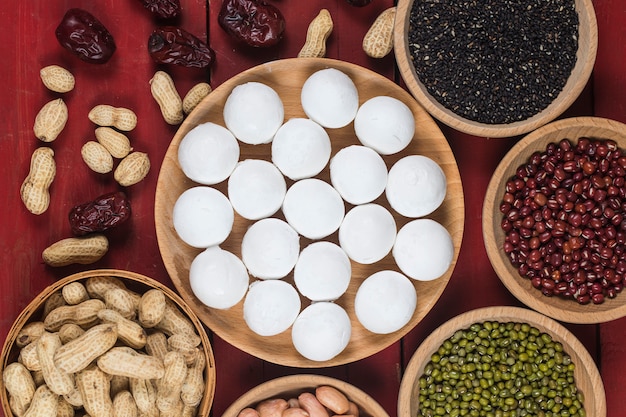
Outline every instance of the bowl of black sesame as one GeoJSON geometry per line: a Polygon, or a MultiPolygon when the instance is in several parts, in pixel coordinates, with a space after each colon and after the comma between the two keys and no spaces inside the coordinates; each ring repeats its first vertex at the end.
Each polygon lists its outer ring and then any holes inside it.
{"type": "Polygon", "coordinates": [[[586,86],[594,67],[597,50],[598,32],[594,8],[591,0],[533,0],[521,2],[516,0],[398,0],[394,29],[394,45],[395,57],[402,77],[412,95],[430,114],[441,122],[455,129],[474,136],[501,138],[525,134],[557,118],[576,100],[586,86]]]}
{"type": "Polygon", "coordinates": [[[496,168],[486,191],[483,207],[483,236],[488,258],[501,281],[518,300],[535,310],[563,322],[587,324],[607,322],[626,316],[626,295],[623,290],[626,280],[626,124],[598,117],[565,118],[550,123],[525,136],[512,147],[496,168]]]}
{"type": "Polygon", "coordinates": [[[595,362],[582,343],[566,328],[552,319],[531,310],[517,307],[497,306],[476,309],[454,317],[431,333],[418,348],[409,362],[402,379],[398,399],[398,417],[416,417],[479,415],[545,416],[556,415],[605,417],[607,413],[604,387],[595,362]]]}

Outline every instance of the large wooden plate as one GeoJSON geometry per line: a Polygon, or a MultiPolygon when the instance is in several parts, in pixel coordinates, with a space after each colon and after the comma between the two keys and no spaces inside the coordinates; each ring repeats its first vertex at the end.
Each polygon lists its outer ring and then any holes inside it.
{"type": "MultiPolygon", "coordinates": [[[[313,368],[339,365],[362,359],[380,351],[398,340],[422,320],[439,298],[451,277],[459,252],[464,228],[464,202],[461,180],[454,156],[445,138],[435,122],[409,94],[391,81],[369,70],[350,63],[322,58],[295,58],[266,63],[243,72],[216,88],[185,120],[174,137],[165,156],[158,179],[155,201],[155,219],[158,242],[164,263],[177,290],[205,324],[220,337],[242,350],[261,359],[282,365],[313,368]],[[206,307],[192,293],[188,279],[188,269],[193,259],[201,250],[190,247],[181,241],[173,228],[172,211],[177,198],[188,188],[199,185],[185,177],[177,161],[178,145],[187,132],[199,124],[211,121],[223,125],[223,109],[225,101],[234,87],[245,82],[255,81],[264,83],[275,89],[282,99],[285,107],[285,120],[295,117],[306,117],[300,103],[301,87],[307,78],[316,71],[330,67],[339,69],[351,77],[358,89],[361,103],[374,96],[387,95],[400,99],[410,107],[415,115],[416,131],[412,142],[403,152],[384,158],[389,169],[396,160],[411,154],[423,154],[435,160],[444,170],[448,182],[447,195],[442,205],[430,217],[444,225],[451,234],[455,249],[452,265],[442,277],[430,282],[415,282],[418,298],[417,308],[410,322],[395,333],[384,335],[373,334],[360,325],[354,313],[353,299],[361,282],[372,273],[385,269],[398,270],[391,255],[371,266],[352,263],[353,273],[349,289],[337,302],[347,310],[352,322],[352,335],[348,347],[338,356],[326,362],[310,361],[299,355],[292,344],[290,330],[271,337],[262,337],[249,330],[243,319],[242,302],[228,310],[219,310],[206,307]]],[[[236,215],[233,230],[221,247],[239,256],[242,236],[252,223],[236,215]]],[[[358,143],[352,123],[345,128],[329,130],[334,154],[344,147],[358,143]]],[[[255,158],[270,160],[270,145],[246,145],[240,142],[241,150],[240,160],[255,158]]],[[[399,229],[409,221],[393,212],[399,229]]],[[[329,181],[328,166],[317,178],[329,181]]],[[[227,181],[214,186],[226,194],[227,181]]],[[[376,202],[390,208],[383,195],[376,202]]],[[[325,240],[337,243],[337,232],[325,240]]],[[[301,237],[301,249],[312,241],[301,237]]],[[[303,309],[310,302],[303,298],[302,303],[303,309]]],[[[284,279],[292,283],[294,278],[290,275],[284,279]]],[[[346,212],[352,207],[346,203],[346,212]]],[[[283,217],[280,211],[275,217],[283,217]]]]}

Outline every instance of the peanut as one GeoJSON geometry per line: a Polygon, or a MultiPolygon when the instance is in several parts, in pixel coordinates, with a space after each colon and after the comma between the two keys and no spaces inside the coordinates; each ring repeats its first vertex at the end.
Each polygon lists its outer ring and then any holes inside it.
{"type": "Polygon", "coordinates": [[[171,125],[176,125],[181,123],[184,117],[182,100],[176,89],[173,81],[170,75],[163,71],[157,71],[154,75],[150,82],[151,93],[159,106],[163,117],[166,122],[171,125]]]}
{"type": "Polygon", "coordinates": [[[164,374],[162,378],[157,381],[157,397],[156,404],[158,409],[162,412],[166,412],[174,409],[181,400],[181,390],[186,378],[188,371],[184,356],[180,352],[172,351],[166,354],[163,360],[164,368],[164,374]]]}
{"type": "Polygon", "coordinates": [[[349,401],[347,397],[341,392],[337,389],[333,387],[329,386],[321,386],[316,388],[315,395],[319,402],[324,406],[329,409],[334,413],[339,415],[347,413],[350,407],[349,401]]]}
{"type": "Polygon", "coordinates": [[[130,391],[130,380],[128,377],[116,375],[112,375],[110,383],[110,392],[113,397],[119,393],[123,391],[130,391]]]}
{"type": "Polygon", "coordinates": [[[129,378],[130,390],[141,414],[149,414],[152,410],[156,410],[158,416],[158,410],[156,407],[156,389],[150,380],[146,379],[133,378],[129,378]]]}
{"type": "Polygon", "coordinates": [[[195,334],[195,328],[191,322],[177,307],[171,299],[166,299],[166,307],[163,319],[157,324],[156,328],[163,331],[166,335],[170,336],[176,333],[186,333],[195,334]]]}
{"type": "Polygon", "coordinates": [[[128,155],[132,149],[129,138],[123,133],[119,132],[108,126],[101,126],[95,129],[95,136],[98,142],[105,147],[114,158],[121,159],[128,155]]]}
{"type": "Polygon", "coordinates": [[[58,405],[56,417],[74,417],[75,413],[74,407],[62,396],[58,396],[58,405]]]}
{"type": "Polygon", "coordinates": [[[83,160],[90,169],[96,173],[105,174],[111,172],[113,169],[113,157],[103,145],[95,141],[88,141],[81,147],[81,155],[83,160]]]}
{"type": "Polygon", "coordinates": [[[56,417],[58,408],[58,396],[46,385],[42,385],[36,389],[35,393],[31,402],[31,404],[27,411],[23,415],[23,417],[56,417]]]}
{"type": "Polygon", "coordinates": [[[145,330],[137,323],[122,316],[121,314],[114,310],[108,309],[103,309],[98,312],[98,316],[103,322],[116,324],[117,330],[117,338],[129,346],[136,349],[142,349],[145,345],[147,336],[145,330]]]}
{"type": "Polygon", "coordinates": [[[37,370],[31,370],[31,374],[34,382],[35,382],[36,387],[38,387],[45,384],[45,380],[43,378],[43,374],[41,370],[41,369],[37,370]]]}
{"type": "Polygon", "coordinates": [[[130,186],[139,182],[145,178],[150,169],[150,161],[148,155],[142,152],[132,152],[122,159],[114,172],[114,178],[121,186],[130,186]]]}
{"type": "Polygon", "coordinates": [[[26,323],[18,333],[16,337],[15,342],[18,347],[23,347],[31,343],[39,338],[45,330],[44,322],[38,321],[26,323]]]}
{"type": "Polygon", "coordinates": [[[56,308],[67,304],[62,294],[62,290],[58,290],[50,295],[44,302],[44,309],[42,317],[46,317],[50,312],[56,308]]]}
{"type": "Polygon", "coordinates": [[[128,290],[120,288],[111,288],[104,293],[104,300],[106,307],[119,313],[124,317],[128,319],[133,319],[136,315],[135,303],[133,297],[128,290]]]}
{"type": "Polygon", "coordinates": [[[301,49],[297,56],[300,58],[313,57],[324,57],[326,54],[326,42],[333,29],[333,22],[330,14],[327,9],[321,9],[319,13],[310,23],[308,27],[305,43],[301,49]]]}
{"type": "Polygon", "coordinates": [[[37,352],[36,346],[37,346],[36,341],[23,347],[20,351],[18,358],[18,362],[22,364],[30,371],[41,371],[41,366],[37,352]]]}
{"type": "Polygon", "coordinates": [[[258,413],[261,417],[281,417],[282,413],[289,407],[287,401],[281,398],[273,398],[261,401],[255,408],[258,413]]]}
{"type": "Polygon", "coordinates": [[[329,413],[316,397],[315,395],[309,392],[303,392],[298,396],[298,400],[302,408],[307,412],[308,412],[310,417],[329,417],[329,413]]]}
{"type": "Polygon", "coordinates": [[[282,415],[280,416],[285,417],[309,417],[309,414],[304,409],[297,407],[290,407],[283,411],[282,415]]]}
{"type": "Polygon", "coordinates": [[[183,98],[182,104],[183,112],[188,115],[205,97],[209,95],[212,90],[211,86],[207,83],[201,82],[192,87],[183,98]]]}
{"type": "Polygon", "coordinates": [[[95,299],[90,299],[76,305],[66,305],[58,307],[50,312],[44,319],[44,324],[47,330],[54,332],[59,330],[64,324],[73,323],[82,326],[89,326],[93,324],[97,321],[97,312],[105,308],[105,304],[101,300],[95,299]]]}
{"type": "Polygon", "coordinates": [[[46,384],[52,392],[58,395],[64,395],[73,391],[74,387],[74,376],[57,368],[54,362],[54,356],[56,352],[61,346],[61,342],[58,334],[46,332],[37,340],[37,352],[43,375],[46,384]]]}
{"type": "Polygon", "coordinates": [[[78,388],[75,383],[75,386],[73,390],[73,391],[68,394],[64,395],[63,398],[70,404],[74,407],[78,409],[78,408],[82,408],[84,404],[81,393],[80,392],[78,388]]]}
{"type": "Polygon", "coordinates": [[[63,344],[65,344],[79,337],[85,333],[85,330],[76,324],[72,323],[67,323],[62,325],[58,332],[60,338],[63,344]]]}
{"type": "Polygon", "coordinates": [[[161,359],[161,361],[169,350],[167,344],[167,339],[164,333],[159,332],[148,334],[145,347],[146,352],[150,355],[161,359]]]}
{"type": "Polygon", "coordinates": [[[175,403],[172,407],[162,411],[160,409],[159,412],[159,417],[181,417],[184,409],[184,405],[181,399],[177,398],[175,403]]]}
{"type": "Polygon", "coordinates": [[[75,79],[71,72],[64,68],[58,65],[50,65],[40,69],[40,77],[45,87],[54,92],[62,93],[66,93],[74,89],[75,83],[75,79]]]}
{"type": "Polygon", "coordinates": [[[196,416],[198,407],[196,406],[192,406],[184,404],[183,409],[181,413],[181,417],[194,417],[196,416]]]}
{"type": "Polygon", "coordinates": [[[35,393],[36,387],[33,379],[28,369],[24,365],[14,362],[7,365],[4,370],[2,375],[4,384],[9,396],[9,404],[12,411],[17,417],[22,417],[29,407],[35,393]]]}
{"type": "Polygon", "coordinates": [[[76,382],[83,400],[83,407],[88,414],[93,417],[113,417],[113,407],[112,400],[110,396],[110,377],[96,366],[90,366],[76,374],[76,382]]]}
{"type": "Polygon", "coordinates": [[[360,413],[359,407],[353,402],[351,400],[349,403],[349,409],[347,413],[347,414],[355,417],[359,417],[360,413]]]}
{"type": "Polygon", "coordinates": [[[63,99],[59,98],[50,101],[42,107],[36,116],[33,129],[35,136],[43,142],[51,142],[55,140],[64,128],[68,119],[68,109],[63,99]]]}
{"type": "Polygon", "coordinates": [[[113,397],[113,413],[114,417],[137,417],[139,412],[135,401],[132,395],[129,391],[121,391],[113,397]]]}
{"type": "Polygon", "coordinates": [[[181,398],[185,405],[194,407],[199,405],[203,397],[205,384],[204,383],[204,372],[206,365],[206,360],[203,352],[197,351],[195,355],[195,359],[191,367],[189,367],[185,381],[181,389],[181,398]]]}
{"type": "Polygon", "coordinates": [[[131,131],[137,126],[137,116],[132,110],[122,107],[115,107],[110,105],[100,104],[92,108],[88,114],[88,118],[94,123],[99,126],[113,127],[123,131],[131,131]]]}
{"type": "Polygon", "coordinates": [[[108,276],[97,276],[95,277],[89,277],[85,282],[85,286],[89,294],[93,298],[97,298],[105,301],[105,292],[112,288],[120,288],[125,290],[127,289],[125,285],[119,278],[108,276]]]}
{"type": "Polygon", "coordinates": [[[74,305],[78,304],[90,298],[85,287],[81,282],[76,281],[65,285],[63,287],[61,290],[63,297],[67,304],[74,305]]]}
{"type": "Polygon", "coordinates": [[[42,254],[43,261],[50,266],[55,267],[59,267],[74,264],[90,264],[98,261],[107,253],[109,245],[108,240],[105,235],[99,234],[95,234],[84,237],[70,238],[63,239],[53,244],[44,250],[42,254]]]}
{"type": "Polygon", "coordinates": [[[292,397],[287,400],[290,408],[300,408],[299,402],[297,398],[292,397]]]}
{"type": "Polygon", "coordinates": [[[362,47],[365,53],[372,58],[382,58],[389,54],[393,48],[393,31],[396,11],[396,7],[390,7],[382,12],[375,20],[367,32],[363,40],[362,47]]]}
{"type": "Polygon", "coordinates": [[[260,416],[257,410],[253,408],[249,407],[246,407],[239,412],[237,417],[260,417],[260,416]]]}
{"type": "Polygon", "coordinates": [[[118,336],[117,325],[113,323],[107,323],[94,326],[88,329],[84,334],[73,340],[58,348],[54,356],[54,362],[57,368],[67,373],[75,373],[87,367],[95,359],[115,345],[118,336]]]}
{"type": "Polygon", "coordinates": [[[48,209],[50,202],[50,196],[49,189],[56,175],[56,164],[54,158],[54,151],[48,147],[38,147],[33,153],[31,157],[30,168],[29,174],[25,179],[21,186],[20,192],[23,203],[30,212],[38,215],[43,213],[48,209]]]}
{"type": "Polygon", "coordinates": [[[129,347],[115,347],[99,357],[97,361],[98,367],[108,374],[126,376],[130,378],[147,379],[157,379],[162,377],[165,371],[163,361],[157,358],[148,355],[142,354],[129,347]]]}
{"type": "Polygon", "coordinates": [[[169,337],[167,342],[169,350],[175,350],[180,352],[186,355],[193,355],[196,350],[196,348],[200,345],[201,341],[200,337],[198,335],[189,333],[176,333],[169,337]]]}
{"type": "Polygon", "coordinates": [[[142,326],[149,328],[155,327],[164,317],[166,308],[165,296],[163,292],[157,289],[151,289],[143,294],[140,300],[138,308],[138,318],[142,326]]]}

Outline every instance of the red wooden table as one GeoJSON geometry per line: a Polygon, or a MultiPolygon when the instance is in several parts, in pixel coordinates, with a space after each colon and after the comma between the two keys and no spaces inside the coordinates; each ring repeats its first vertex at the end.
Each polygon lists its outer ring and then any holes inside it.
{"type": "MultiPolygon", "coordinates": [[[[172,286],[160,257],[155,234],[153,204],[160,163],[176,128],[165,124],[147,83],[157,69],[165,69],[172,75],[181,96],[198,81],[209,80],[213,88],[243,70],[267,61],[295,56],[303,44],[308,23],[323,7],[329,10],[336,26],[328,42],[327,56],[362,65],[398,81],[392,56],[377,60],[369,58],[361,51],[361,39],[379,12],[393,5],[392,0],[374,0],[365,8],[354,8],[342,0],[295,1],[273,0],[287,18],[286,36],[278,47],[270,49],[252,49],[234,43],[216,23],[221,1],[182,0],[183,14],[176,24],[204,39],[208,38],[218,57],[211,71],[155,66],[146,52],[147,38],[158,23],[136,0],[104,0],[97,2],[70,0],[32,0],[4,3],[0,8],[0,21],[4,24],[0,44],[0,105],[3,126],[0,130],[0,222],[0,251],[2,270],[0,277],[0,341],[4,339],[14,319],[38,292],[59,278],[87,269],[116,268],[145,274],[172,286]],[[53,242],[70,236],[67,214],[72,206],[119,188],[111,176],[92,173],[81,159],[80,149],[85,141],[92,139],[94,126],[87,118],[88,110],[98,103],[132,108],[140,118],[137,128],[129,134],[135,150],[149,153],[153,166],[145,181],[126,190],[133,207],[132,219],[122,232],[111,234],[111,250],[98,264],[49,268],[41,260],[41,251],[53,242]],[[27,173],[31,153],[41,144],[32,132],[34,118],[43,104],[58,96],[46,90],[39,79],[39,68],[56,63],[73,71],[77,87],[64,97],[69,108],[69,122],[59,138],[50,145],[54,150],[58,174],[51,188],[52,200],[49,210],[38,216],[28,213],[20,199],[19,188],[27,173]],[[59,46],[53,32],[67,8],[81,6],[100,18],[115,36],[118,48],[111,62],[100,66],[83,63],[59,46]]],[[[399,342],[373,356],[348,365],[304,371],[263,362],[213,337],[213,346],[217,367],[217,385],[212,414],[219,417],[232,401],[258,383],[282,375],[300,372],[314,372],[344,379],[365,390],[394,417],[401,372],[417,347],[432,330],[448,319],[467,310],[488,305],[519,305],[497,278],[487,258],[482,240],[481,211],[485,188],[497,163],[518,138],[496,139],[469,136],[441,126],[456,156],[464,187],[466,211],[465,235],[456,269],[441,299],[421,324],[399,342]]],[[[621,0],[595,0],[599,29],[599,50],[593,77],[578,101],[562,116],[595,115],[626,122],[626,8],[621,0]]],[[[626,318],[601,325],[568,325],[596,359],[605,385],[609,417],[626,416],[626,332],[626,318]]]]}

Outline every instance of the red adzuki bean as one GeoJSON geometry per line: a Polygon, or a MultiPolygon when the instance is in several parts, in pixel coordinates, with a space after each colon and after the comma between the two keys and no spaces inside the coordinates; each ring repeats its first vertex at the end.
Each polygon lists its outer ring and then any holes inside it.
{"type": "Polygon", "coordinates": [[[626,282],[626,261],[622,261],[626,248],[626,222],[624,216],[626,209],[626,158],[614,141],[593,139],[582,137],[575,144],[568,139],[548,144],[543,152],[534,152],[527,162],[517,168],[514,176],[507,181],[499,209],[503,216],[501,226],[505,234],[504,250],[513,266],[546,296],[558,296],[573,299],[582,304],[600,304],[607,298],[615,298],[626,282]]]}

